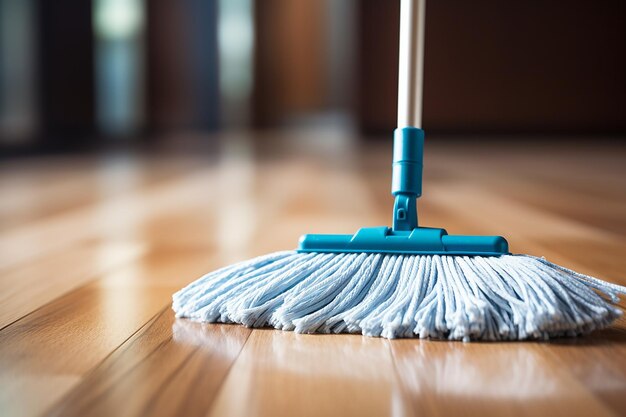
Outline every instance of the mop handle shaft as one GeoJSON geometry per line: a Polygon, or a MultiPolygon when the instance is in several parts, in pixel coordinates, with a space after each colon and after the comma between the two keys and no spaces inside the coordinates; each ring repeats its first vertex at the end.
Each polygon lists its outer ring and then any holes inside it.
{"type": "Polygon", "coordinates": [[[412,127],[421,128],[422,120],[423,61],[424,49],[425,7],[426,0],[401,0],[400,23],[399,62],[398,109],[397,128],[412,127]]]}

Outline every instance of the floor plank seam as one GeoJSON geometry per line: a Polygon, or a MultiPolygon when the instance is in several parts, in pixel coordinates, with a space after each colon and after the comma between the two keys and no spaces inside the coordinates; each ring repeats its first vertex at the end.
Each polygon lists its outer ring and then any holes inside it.
{"type": "MultiPolygon", "coordinates": [[[[138,362],[121,374],[119,375],[118,380],[123,380],[126,376],[130,374],[141,365],[144,363],[160,350],[162,347],[168,344],[172,341],[172,337],[170,337],[160,343],[138,362]]],[[[100,399],[106,398],[115,387],[114,385],[111,385],[100,394],[93,398],[93,403],[97,403],[100,399]]],[[[193,351],[185,358],[186,362],[192,355],[193,351]]],[[[94,372],[98,370],[95,367],[94,372]]]]}
{"type": "Polygon", "coordinates": [[[229,365],[227,370],[223,378],[215,392],[215,394],[212,398],[207,405],[207,413],[204,415],[209,415],[211,414],[215,404],[215,400],[219,397],[224,388],[225,383],[228,379],[231,373],[233,367],[234,367],[245,348],[250,339],[250,337],[255,330],[249,329],[248,333],[244,342],[238,352],[236,356],[229,365]]]}
{"type": "MultiPolygon", "coordinates": [[[[161,315],[165,313],[169,307],[169,305],[162,309],[153,316],[128,337],[83,375],[81,377],[79,382],[69,391],[47,409],[42,415],[50,416],[59,415],[55,410],[58,408],[63,409],[63,403],[72,396],[75,391],[79,389],[84,381],[96,373],[111,358],[115,355],[120,355],[127,350],[129,346],[120,351],[120,348],[128,343],[134,338],[151,328],[161,315]]],[[[151,356],[165,343],[171,341],[171,337],[165,341],[156,346],[151,352],[126,371],[120,375],[120,378],[126,375],[151,356]]],[[[96,399],[106,395],[113,387],[109,387],[102,393],[95,398],[96,399]]]]}
{"type": "Polygon", "coordinates": [[[103,276],[111,273],[119,269],[124,268],[137,261],[133,259],[129,259],[128,261],[105,269],[94,274],[92,278],[88,278],[87,281],[60,294],[55,298],[45,303],[24,315],[1,327],[0,328],[0,336],[4,330],[27,318],[33,314],[54,303],[60,299],[68,296],[73,293],[81,290],[93,284],[103,276]]]}
{"type": "MultiPolygon", "coordinates": [[[[148,401],[146,405],[143,409],[140,415],[152,415],[151,411],[155,403],[154,399],[159,397],[162,392],[170,385],[175,378],[177,374],[181,372],[186,365],[199,350],[201,348],[196,346],[174,370],[169,376],[167,380],[159,386],[159,387],[153,394],[149,396],[150,401],[148,401]]],[[[155,352],[161,348],[162,344],[157,347],[155,352]]],[[[172,341],[171,337],[168,339],[168,343],[172,341]]],[[[151,352],[150,357],[153,352],[151,352]]]]}

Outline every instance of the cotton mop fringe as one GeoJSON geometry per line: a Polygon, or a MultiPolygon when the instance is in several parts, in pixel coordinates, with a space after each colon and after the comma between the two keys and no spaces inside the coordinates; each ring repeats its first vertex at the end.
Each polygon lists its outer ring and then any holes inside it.
{"type": "Polygon", "coordinates": [[[623,314],[619,308],[611,304],[619,301],[617,294],[626,294],[626,288],[578,273],[536,257],[525,255],[506,255],[498,257],[432,256],[377,254],[327,254],[287,251],[274,253],[229,266],[206,275],[173,295],[173,308],[178,316],[206,322],[239,323],[251,327],[271,327],[303,333],[352,333],[389,338],[412,337],[458,340],[519,340],[581,335],[604,327],[623,314]]]}

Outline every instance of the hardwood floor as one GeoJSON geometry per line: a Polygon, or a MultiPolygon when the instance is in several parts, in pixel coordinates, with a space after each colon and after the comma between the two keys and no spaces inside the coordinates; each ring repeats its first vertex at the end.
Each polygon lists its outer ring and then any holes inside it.
{"type": "MultiPolygon", "coordinates": [[[[333,138],[308,135],[264,138],[254,147],[241,135],[221,138],[218,154],[183,152],[89,156],[53,156],[10,160],[0,163],[0,416],[311,416],[494,415],[599,416],[626,415],[626,322],[623,318],[610,328],[582,338],[546,342],[490,343],[374,339],[353,335],[302,335],[266,329],[254,330],[234,325],[204,325],[174,318],[170,306],[171,294],[208,270],[260,254],[294,247],[300,234],[307,232],[351,233],[362,226],[388,224],[392,202],[389,192],[391,148],[385,143],[356,146],[348,140],[332,147],[333,138]]],[[[514,252],[539,255],[576,270],[626,285],[626,146],[608,142],[528,142],[522,139],[485,143],[474,140],[450,143],[433,139],[427,143],[424,195],[419,204],[420,222],[459,234],[503,234],[514,252]]]]}

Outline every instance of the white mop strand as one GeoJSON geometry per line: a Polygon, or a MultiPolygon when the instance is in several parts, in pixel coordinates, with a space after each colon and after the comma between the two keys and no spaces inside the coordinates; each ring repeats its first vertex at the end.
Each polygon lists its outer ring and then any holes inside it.
{"type": "Polygon", "coordinates": [[[508,255],[493,257],[392,255],[388,254],[319,254],[288,251],[270,254],[224,268],[208,274],[173,295],[173,308],[178,316],[209,322],[239,323],[253,327],[271,327],[303,333],[332,333],[347,332],[388,338],[413,337],[458,340],[518,340],[580,335],[605,327],[623,313],[619,308],[611,304],[619,301],[617,294],[626,294],[626,288],[575,272],[542,259],[526,255],[508,255]]]}

